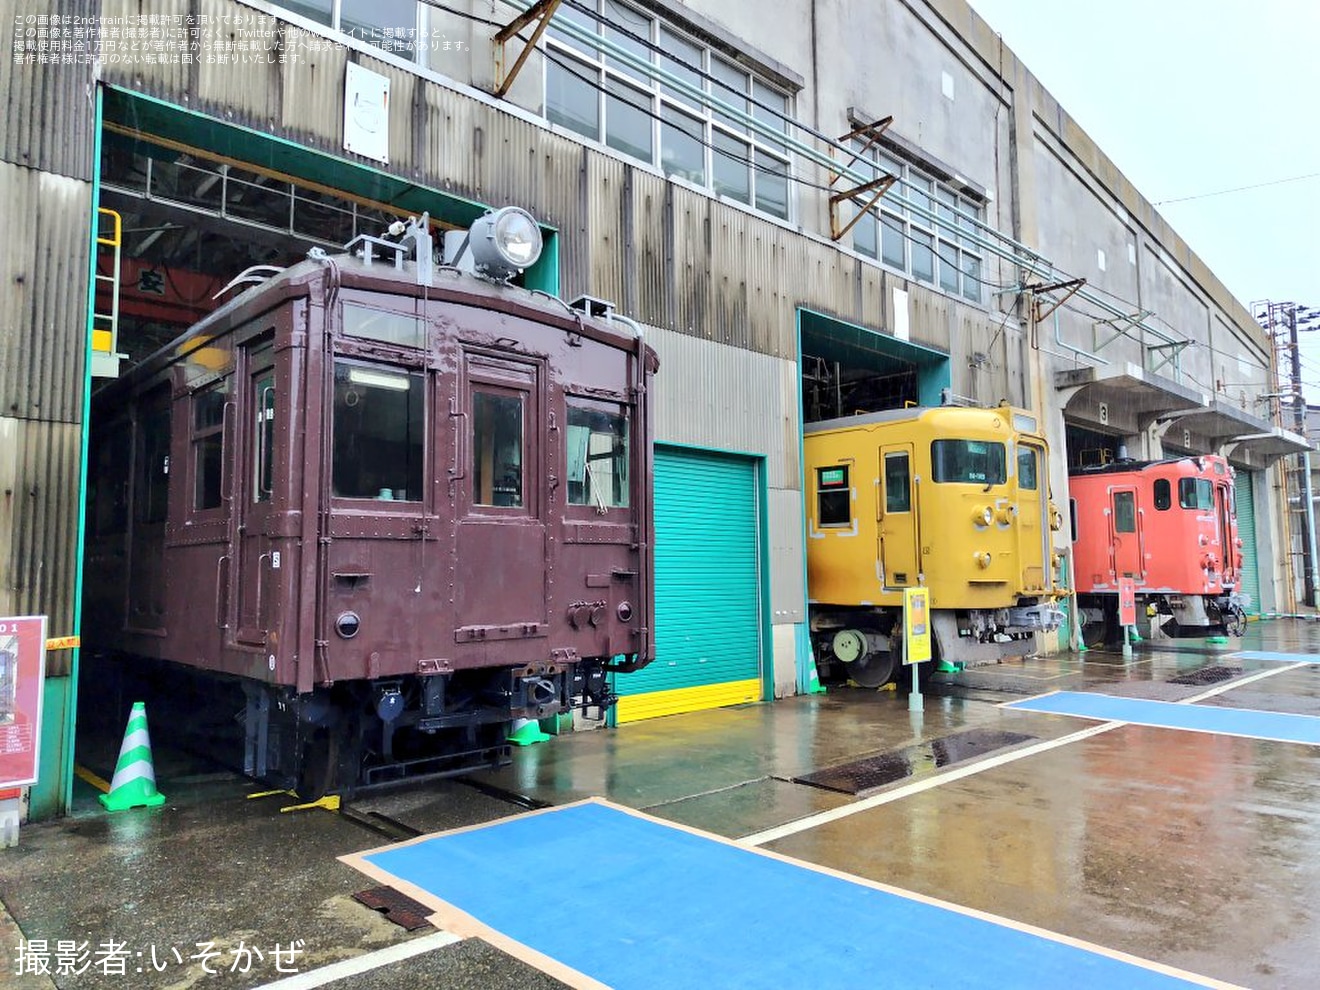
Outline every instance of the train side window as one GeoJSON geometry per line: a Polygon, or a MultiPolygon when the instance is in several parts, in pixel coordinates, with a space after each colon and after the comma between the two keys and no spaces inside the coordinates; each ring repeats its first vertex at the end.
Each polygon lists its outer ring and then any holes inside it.
{"type": "Polygon", "coordinates": [[[1171,487],[1171,482],[1167,479],[1156,479],[1153,486],[1153,496],[1155,509],[1159,511],[1169,510],[1172,504],[1171,487]]]}
{"type": "Polygon", "coordinates": [[[1006,452],[1004,444],[996,442],[971,440],[937,440],[932,442],[931,448],[933,480],[938,483],[969,483],[985,485],[1003,484],[1006,479],[1006,452]]]}
{"type": "Polygon", "coordinates": [[[523,507],[523,464],[524,402],[522,395],[479,390],[472,392],[473,420],[473,504],[486,506],[523,507]]]}
{"type": "Polygon", "coordinates": [[[1119,491],[1113,493],[1114,528],[1117,533],[1136,533],[1136,526],[1135,494],[1130,491],[1119,491]]]}
{"type": "Polygon", "coordinates": [[[1018,465],[1018,485],[1021,490],[1038,491],[1038,462],[1036,449],[1024,446],[1019,448],[1017,457],[1018,465]]]}
{"type": "Polygon", "coordinates": [[[253,497],[255,502],[267,502],[271,500],[273,492],[274,447],[276,418],[275,405],[274,374],[271,370],[257,376],[255,381],[256,407],[254,465],[254,488],[253,497]]]}
{"type": "Polygon", "coordinates": [[[822,526],[848,526],[851,522],[851,488],[849,482],[849,467],[844,464],[817,468],[817,525],[822,526]]]}
{"type": "Polygon", "coordinates": [[[911,508],[911,482],[910,461],[908,453],[885,454],[884,465],[885,513],[896,513],[909,512],[911,508]]]}
{"type": "Polygon", "coordinates": [[[601,511],[614,507],[627,507],[629,503],[629,457],[628,420],[626,410],[609,404],[570,399],[567,403],[567,455],[568,505],[594,505],[601,511]]]}
{"type": "Polygon", "coordinates": [[[134,498],[136,508],[135,519],[143,523],[158,523],[166,520],[167,506],[171,425],[171,412],[168,392],[163,389],[149,399],[142,408],[138,423],[137,442],[137,476],[138,488],[134,498]]]}
{"type": "Polygon", "coordinates": [[[425,429],[424,375],[397,369],[336,360],[333,421],[332,492],[337,497],[385,500],[421,501],[424,493],[423,472],[425,429]]]}
{"type": "Polygon", "coordinates": [[[193,474],[193,509],[200,510],[218,508],[222,502],[223,425],[225,405],[228,399],[228,379],[192,394],[192,428],[191,443],[193,474]]]}
{"type": "Polygon", "coordinates": [[[1179,503],[1183,509],[1205,510],[1213,507],[1213,485],[1208,479],[1194,478],[1180,478],[1179,483],[1179,503]]]}

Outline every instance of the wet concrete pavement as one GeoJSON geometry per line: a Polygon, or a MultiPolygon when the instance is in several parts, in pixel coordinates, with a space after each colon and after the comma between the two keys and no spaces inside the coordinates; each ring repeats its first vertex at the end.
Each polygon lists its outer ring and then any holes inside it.
{"type": "MultiPolygon", "coordinates": [[[[922,712],[911,712],[902,692],[835,689],[830,694],[655,720],[606,731],[580,732],[518,751],[512,766],[477,776],[485,791],[456,780],[423,784],[351,802],[348,815],[319,810],[283,812],[289,797],[248,798],[249,782],[178,753],[153,733],[164,809],[104,814],[81,782],[72,818],[23,828],[18,848],[0,851],[0,899],[22,938],[43,941],[51,975],[19,974],[12,943],[0,968],[0,987],[253,987],[381,950],[417,938],[351,898],[372,883],[335,858],[408,835],[495,820],[540,802],[559,805],[593,795],[734,839],[780,829],[763,844],[769,850],[1239,985],[1264,988],[1320,986],[1320,747],[1085,720],[1000,707],[1005,702],[1061,688],[1176,702],[1206,696],[1196,703],[1320,716],[1320,665],[1234,658],[1233,648],[1320,653],[1320,623],[1278,620],[1251,624],[1246,639],[1227,648],[1195,641],[1145,644],[1131,660],[1099,651],[975,669],[927,696],[922,712]],[[911,773],[861,797],[795,782],[796,777],[863,758],[900,752],[911,773]],[[1006,747],[949,764],[946,740],[976,730],[1017,734],[1006,747]],[[1211,667],[1227,669],[1226,679],[1192,684],[1211,667]],[[59,954],[61,940],[86,949],[59,954]],[[112,949],[125,968],[106,964],[112,949]]],[[[330,984],[335,987],[548,987],[557,982],[477,940],[470,939],[330,984]]],[[[884,946],[876,946],[877,980],[883,986],[884,946]]]]}

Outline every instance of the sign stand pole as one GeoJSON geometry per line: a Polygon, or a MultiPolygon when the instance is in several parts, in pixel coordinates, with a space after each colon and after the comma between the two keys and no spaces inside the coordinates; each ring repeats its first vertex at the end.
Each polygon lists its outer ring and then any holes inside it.
{"type": "Polygon", "coordinates": [[[909,711],[923,711],[924,700],[920,691],[918,674],[919,662],[910,664],[912,676],[912,686],[909,698],[909,711]]]}
{"type": "Polygon", "coordinates": [[[909,712],[923,711],[923,700],[919,683],[919,664],[932,657],[929,615],[930,606],[929,591],[923,587],[909,588],[904,589],[904,638],[905,648],[903,662],[912,668],[912,687],[909,696],[909,712]]]}

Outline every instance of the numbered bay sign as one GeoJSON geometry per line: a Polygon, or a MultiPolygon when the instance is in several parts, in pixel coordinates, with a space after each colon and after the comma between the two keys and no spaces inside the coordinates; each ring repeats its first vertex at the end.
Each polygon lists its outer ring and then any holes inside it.
{"type": "Polygon", "coordinates": [[[46,616],[0,618],[0,790],[33,783],[37,780],[41,711],[45,662],[46,616]]]}
{"type": "Polygon", "coordinates": [[[1137,621],[1136,612],[1135,579],[1131,577],[1119,577],[1118,581],[1119,589],[1119,621],[1122,626],[1135,626],[1137,621]]]}
{"type": "Polygon", "coordinates": [[[904,589],[904,617],[906,649],[904,655],[904,664],[913,664],[929,660],[932,655],[931,641],[929,589],[920,587],[904,589]]]}

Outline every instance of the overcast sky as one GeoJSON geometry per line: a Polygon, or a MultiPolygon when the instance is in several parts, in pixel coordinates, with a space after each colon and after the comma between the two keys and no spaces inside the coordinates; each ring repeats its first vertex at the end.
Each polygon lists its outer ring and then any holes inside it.
{"type": "MultiPolygon", "coordinates": [[[[969,0],[973,7],[1221,280],[1243,304],[1265,299],[1320,307],[1320,39],[1320,1],[1303,0],[969,0]],[[1261,187],[1210,196],[1204,194],[1257,185],[1261,187]]],[[[1320,330],[1305,336],[1304,379],[1320,389],[1320,330]]],[[[1312,388],[1309,401],[1320,402],[1320,391],[1312,388]]]]}

